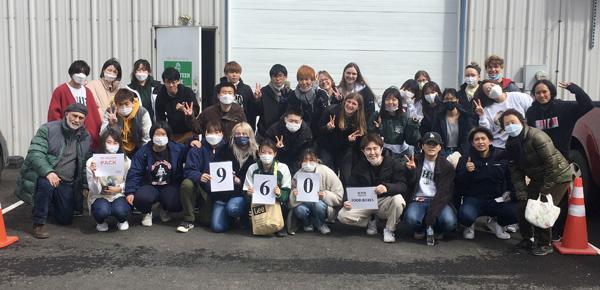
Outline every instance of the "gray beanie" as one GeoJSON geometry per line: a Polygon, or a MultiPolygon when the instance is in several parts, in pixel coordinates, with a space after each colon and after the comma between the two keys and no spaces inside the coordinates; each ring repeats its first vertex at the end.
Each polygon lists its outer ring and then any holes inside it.
{"type": "Polygon", "coordinates": [[[88,110],[86,106],[82,104],[78,103],[72,103],[67,107],[65,111],[65,115],[69,112],[76,112],[81,113],[87,116],[88,112],[88,110]]]}

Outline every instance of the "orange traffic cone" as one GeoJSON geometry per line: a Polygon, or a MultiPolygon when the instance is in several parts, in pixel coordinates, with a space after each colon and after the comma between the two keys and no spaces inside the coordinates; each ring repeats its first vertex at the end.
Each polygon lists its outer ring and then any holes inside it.
{"type": "Polygon", "coordinates": [[[5,226],[3,217],[1,203],[0,205],[0,248],[3,248],[15,242],[19,239],[17,236],[7,236],[6,229],[5,231],[5,226]]]}
{"type": "Polygon", "coordinates": [[[587,230],[585,208],[582,179],[578,176],[574,181],[574,186],[569,201],[568,215],[564,229],[562,240],[553,243],[554,247],[562,254],[593,255],[598,255],[598,249],[588,243],[587,234],[587,230]]]}

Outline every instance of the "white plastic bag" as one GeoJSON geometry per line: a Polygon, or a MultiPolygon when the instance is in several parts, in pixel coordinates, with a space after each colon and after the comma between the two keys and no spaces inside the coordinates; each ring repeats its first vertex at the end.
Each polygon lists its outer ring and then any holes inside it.
{"type": "Polygon", "coordinates": [[[525,217],[527,221],[538,228],[547,229],[552,227],[557,219],[560,213],[560,208],[554,205],[552,197],[550,194],[546,195],[547,202],[542,202],[540,198],[541,198],[541,193],[537,199],[528,199],[525,212],[525,217]]]}

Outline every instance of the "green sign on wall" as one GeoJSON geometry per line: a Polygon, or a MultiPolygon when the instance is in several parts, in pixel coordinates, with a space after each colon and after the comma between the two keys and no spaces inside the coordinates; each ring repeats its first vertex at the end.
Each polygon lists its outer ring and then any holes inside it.
{"type": "Polygon", "coordinates": [[[164,65],[163,69],[167,68],[172,67],[178,70],[180,74],[182,84],[186,86],[191,88],[192,86],[192,62],[190,61],[176,61],[170,60],[168,61],[164,61],[164,65]]]}

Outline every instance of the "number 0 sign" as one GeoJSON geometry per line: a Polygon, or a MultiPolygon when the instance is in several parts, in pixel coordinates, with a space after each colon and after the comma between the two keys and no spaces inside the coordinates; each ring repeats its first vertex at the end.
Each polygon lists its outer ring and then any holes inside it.
{"type": "Polygon", "coordinates": [[[317,173],[310,173],[298,172],[296,179],[296,188],[298,192],[297,201],[302,202],[318,202],[319,200],[318,192],[320,191],[320,175],[317,173]]]}
{"type": "Polygon", "coordinates": [[[234,178],[231,160],[226,162],[211,162],[209,165],[210,174],[211,178],[211,191],[214,192],[230,191],[234,190],[234,178]]]}
{"type": "Polygon", "coordinates": [[[274,189],[276,185],[276,177],[273,175],[269,175],[255,174],[254,177],[254,182],[253,187],[254,191],[252,195],[252,204],[275,204],[275,200],[276,196],[275,195],[274,189]]]}

